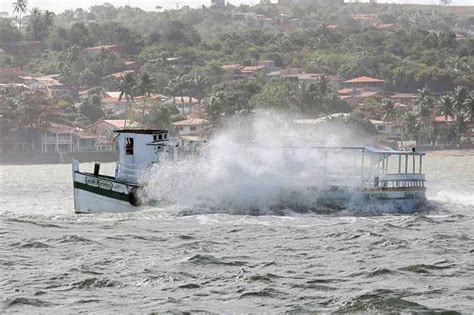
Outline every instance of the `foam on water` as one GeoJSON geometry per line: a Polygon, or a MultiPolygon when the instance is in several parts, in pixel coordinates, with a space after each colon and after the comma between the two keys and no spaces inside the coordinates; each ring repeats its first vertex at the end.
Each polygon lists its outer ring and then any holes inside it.
{"type": "MultiPolygon", "coordinates": [[[[146,185],[144,198],[191,208],[195,211],[217,212],[273,214],[276,210],[314,208],[319,196],[315,187],[323,188],[322,173],[326,169],[332,173],[349,174],[357,169],[354,165],[354,155],[331,154],[329,159],[324,159],[321,151],[310,149],[315,146],[325,146],[329,147],[366,145],[368,141],[360,131],[352,130],[338,123],[325,123],[317,127],[311,126],[298,127],[290,123],[291,119],[280,114],[265,111],[257,113],[253,119],[236,119],[230,122],[228,128],[211,139],[209,143],[200,156],[187,158],[176,162],[166,161],[155,166],[145,177],[143,181],[146,185]]],[[[347,182],[337,183],[352,187],[358,184],[347,182]]]]}

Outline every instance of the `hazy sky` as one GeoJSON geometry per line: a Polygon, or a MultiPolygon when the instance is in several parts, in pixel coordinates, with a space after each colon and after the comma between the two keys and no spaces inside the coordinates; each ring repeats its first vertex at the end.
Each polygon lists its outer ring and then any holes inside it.
{"type": "MultiPolygon", "coordinates": [[[[179,6],[188,5],[194,7],[202,5],[202,4],[209,5],[211,1],[209,0],[111,0],[107,1],[103,0],[99,1],[95,0],[28,0],[29,6],[32,7],[38,7],[41,9],[46,9],[58,12],[73,8],[88,8],[93,5],[108,2],[118,6],[129,5],[142,8],[146,10],[153,10],[157,5],[167,8],[175,8],[178,2],[179,6]]],[[[379,0],[379,2],[411,3],[432,4],[438,4],[440,0],[379,0]]],[[[11,4],[14,0],[0,0],[1,4],[0,11],[9,12],[11,11],[11,4]]],[[[451,5],[474,5],[474,0],[453,0],[451,5]]],[[[259,0],[226,0],[233,4],[238,4],[242,3],[251,4],[259,2],[259,0]]]]}

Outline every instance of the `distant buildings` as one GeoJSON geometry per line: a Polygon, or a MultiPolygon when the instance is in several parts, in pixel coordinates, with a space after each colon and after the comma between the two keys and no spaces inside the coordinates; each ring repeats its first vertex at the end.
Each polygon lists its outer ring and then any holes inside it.
{"type": "Polygon", "coordinates": [[[37,77],[25,76],[19,76],[23,83],[31,90],[36,90],[42,92],[47,95],[53,98],[61,98],[67,96],[72,96],[73,93],[71,89],[67,86],[58,81],[57,78],[61,75],[57,74],[50,75],[37,77]]]}
{"type": "Polygon", "coordinates": [[[162,103],[167,105],[172,104],[174,104],[179,112],[184,115],[195,113],[199,104],[199,102],[196,98],[188,96],[177,96],[173,97],[170,97],[162,103]]]}

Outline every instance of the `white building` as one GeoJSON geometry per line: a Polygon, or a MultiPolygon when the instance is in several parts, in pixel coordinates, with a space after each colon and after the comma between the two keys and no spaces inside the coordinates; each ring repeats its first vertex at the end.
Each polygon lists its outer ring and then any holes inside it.
{"type": "Polygon", "coordinates": [[[204,119],[196,118],[190,118],[192,119],[188,119],[181,121],[179,121],[172,124],[177,128],[177,130],[179,135],[182,136],[202,136],[205,131],[205,130],[208,125],[208,121],[204,119]]]}
{"type": "Polygon", "coordinates": [[[182,146],[184,149],[184,151],[191,152],[198,152],[202,144],[206,142],[206,133],[208,125],[208,121],[204,119],[194,118],[173,123],[179,134],[179,138],[182,142],[182,146]]]}
{"type": "Polygon", "coordinates": [[[96,151],[96,138],[93,134],[88,133],[81,129],[67,126],[56,125],[41,133],[41,152],[87,152],[96,151]]]}
{"type": "Polygon", "coordinates": [[[196,112],[199,104],[199,102],[196,98],[187,96],[174,96],[176,97],[172,97],[164,102],[163,104],[174,104],[179,112],[184,115],[187,115],[196,112]]]}

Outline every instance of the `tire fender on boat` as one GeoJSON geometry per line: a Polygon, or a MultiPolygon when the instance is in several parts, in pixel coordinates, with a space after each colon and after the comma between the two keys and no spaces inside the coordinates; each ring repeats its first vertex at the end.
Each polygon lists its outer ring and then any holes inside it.
{"type": "Polygon", "coordinates": [[[142,203],[140,199],[138,189],[134,187],[135,188],[130,189],[129,194],[129,203],[132,205],[137,207],[141,205],[142,203]]]}

